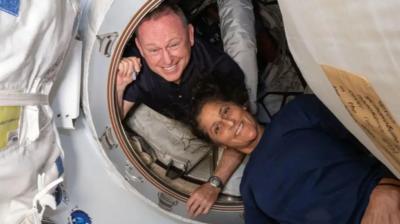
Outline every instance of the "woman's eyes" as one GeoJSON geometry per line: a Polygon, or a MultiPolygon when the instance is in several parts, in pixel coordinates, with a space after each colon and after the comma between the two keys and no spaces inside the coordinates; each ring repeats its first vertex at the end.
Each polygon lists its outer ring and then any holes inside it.
{"type": "Polygon", "coordinates": [[[220,130],[220,126],[218,123],[216,126],[215,124],[214,130],[214,134],[216,134],[216,136],[219,132],[220,130]]]}
{"type": "Polygon", "coordinates": [[[226,118],[229,113],[230,109],[231,108],[227,106],[223,108],[222,113],[223,118],[226,118]]]}

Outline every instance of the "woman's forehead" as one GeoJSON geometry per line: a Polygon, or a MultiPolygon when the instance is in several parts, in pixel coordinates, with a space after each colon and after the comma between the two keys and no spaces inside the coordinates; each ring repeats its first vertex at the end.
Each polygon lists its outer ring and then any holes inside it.
{"type": "Polygon", "coordinates": [[[202,130],[207,131],[209,125],[213,125],[212,124],[218,117],[219,110],[222,104],[220,101],[209,101],[205,103],[204,103],[197,118],[198,122],[199,125],[202,130]]]}
{"type": "Polygon", "coordinates": [[[198,119],[200,125],[210,125],[216,120],[220,119],[220,114],[223,108],[227,106],[235,106],[235,104],[231,102],[224,101],[218,100],[212,100],[207,102],[203,105],[199,114],[198,119]]]}

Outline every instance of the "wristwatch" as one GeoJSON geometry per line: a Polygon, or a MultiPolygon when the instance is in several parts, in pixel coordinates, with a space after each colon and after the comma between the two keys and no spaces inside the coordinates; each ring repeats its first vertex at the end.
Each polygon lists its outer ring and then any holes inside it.
{"type": "Polygon", "coordinates": [[[219,177],[215,176],[211,176],[208,180],[208,182],[209,182],[211,186],[222,189],[223,187],[223,183],[219,177]]]}

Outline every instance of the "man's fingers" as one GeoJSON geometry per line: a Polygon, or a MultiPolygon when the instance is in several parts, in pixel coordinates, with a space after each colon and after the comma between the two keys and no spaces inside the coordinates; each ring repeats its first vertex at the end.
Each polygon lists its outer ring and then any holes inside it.
{"type": "Polygon", "coordinates": [[[134,57],[130,57],[126,59],[130,62],[129,63],[132,67],[134,72],[139,73],[141,69],[141,62],[140,58],[134,57]]]}
{"type": "Polygon", "coordinates": [[[126,77],[131,77],[133,72],[139,73],[141,68],[141,63],[139,58],[133,57],[128,57],[130,58],[125,58],[120,61],[118,68],[119,71],[118,71],[121,76],[126,77]]]}
{"type": "Polygon", "coordinates": [[[134,62],[134,68],[136,73],[139,73],[141,69],[141,63],[139,58],[138,57],[135,64],[134,62]]]}
{"type": "Polygon", "coordinates": [[[127,73],[128,67],[127,62],[123,60],[119,63],[119,74],[121,77],[125,77],[127,73]]]}

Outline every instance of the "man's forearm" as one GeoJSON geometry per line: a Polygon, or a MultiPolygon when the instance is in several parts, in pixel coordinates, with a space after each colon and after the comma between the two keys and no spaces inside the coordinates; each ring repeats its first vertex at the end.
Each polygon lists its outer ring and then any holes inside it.
{"type": "Polygon", "coordinates": [[[123,97],[124,89],[117,89],[117,100],[119,112],[119,116],[120,114],[121,118],[124,118],[125,114],[124,116],[123,101],[123,97]]]}
{"type": "Polygon", "coordinates": [[[229,179],[241,163],[245,155],[233,149],[224,149],[222,156],[218,165],[214,173],[214,175],[219,177],[224,184],[226,184],[229,179]]]}

